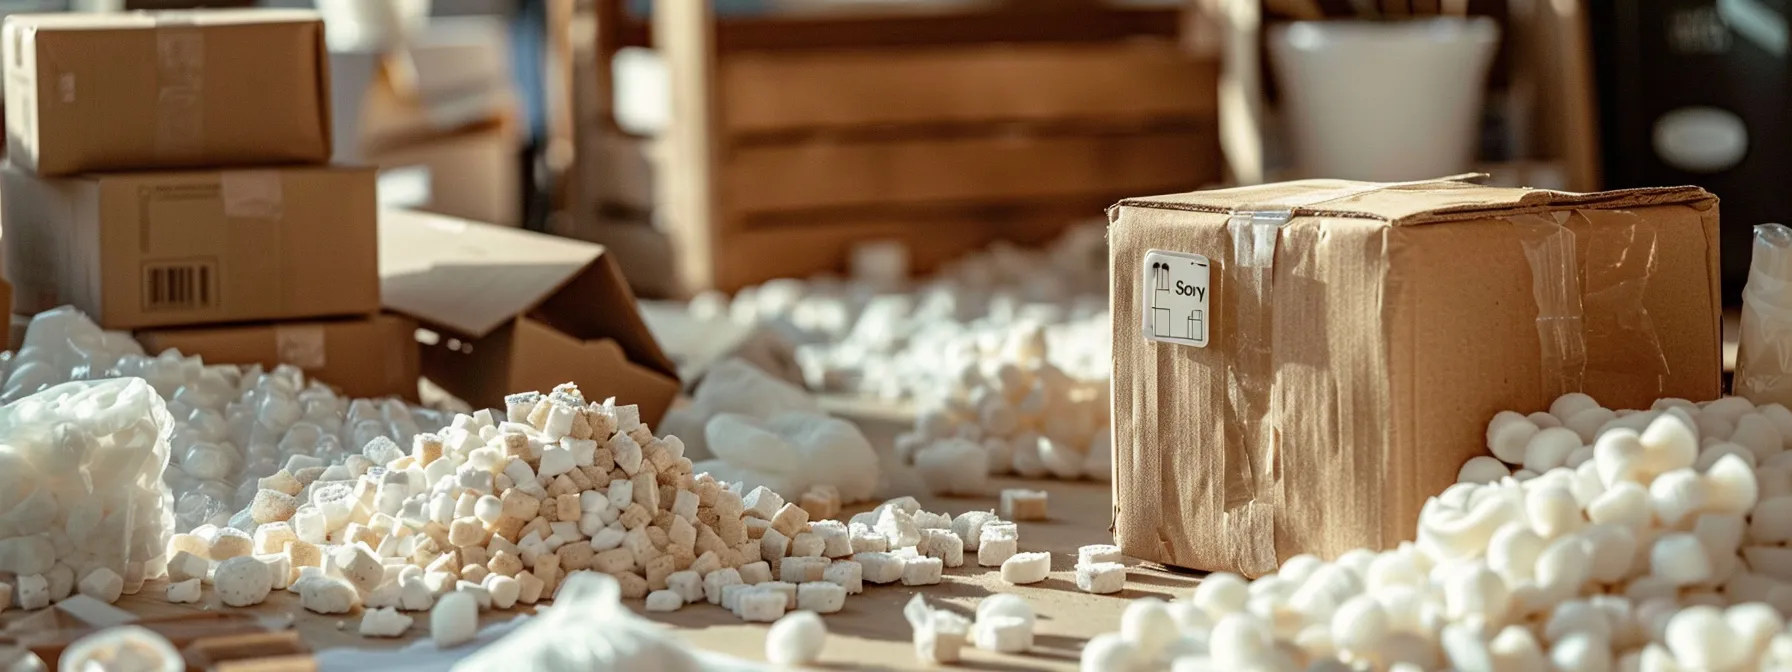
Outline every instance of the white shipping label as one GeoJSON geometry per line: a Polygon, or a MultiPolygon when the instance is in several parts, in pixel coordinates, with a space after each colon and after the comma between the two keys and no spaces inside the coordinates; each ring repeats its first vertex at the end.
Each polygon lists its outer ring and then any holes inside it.
{"type": "Polygon", "coordinates": [[[1142,333],[1147,340],[1199,347],[1208,345],[1210,329],[1210,263],[1207,257],[1196,254],[1151,250],[1145,254],[1143,266],[1142,333]]]}

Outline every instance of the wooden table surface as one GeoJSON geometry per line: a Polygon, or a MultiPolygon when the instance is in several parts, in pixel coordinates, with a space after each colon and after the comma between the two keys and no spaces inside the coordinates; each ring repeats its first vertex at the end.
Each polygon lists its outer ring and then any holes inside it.
{"type": "MultiPolygon", "coordinates": [[[[1081,545],[1109,543],[1112,501],[1107,483],[995,479],[990,496],[973,498],[918,497],[926,510],[956,513],[996,508],[995,488],[1021,487],[1050,492],[1050,521],[1020,523],[1020,550],[1052,552],[1052,573],[1045,582],[1013,587],[1002,582],[996,569],[967,566],[948,570],[941,585],[912,588],[899,585],[868,586],[863,594],[848,597],[844,611],[824,617],[831,634],[822,659],[832,669],[905,669],[925,667],[914,658],[910,630],[901,608],[918,592],[933,602],[970,615],[981,598],[1004,591],[1026,597],[1039,614],[1034,651],[1022,656],[967,649],[962,667],[970,669],[1076,669],[1081,646],[1092,636],[1117,629],[1120,615],[1130,600],[1143,597],[1167,599],[1186,597],[1197,581],[1194,576],[1134,566],[1123,593],[1104,596],[1089,595],[1076,590],[1073,566],[1081,545]]],[[[672,613],[645,613],[639,600],[631,605],[646,617],[664,624],[696,647],[762,661],[767,624],[745,624],[717,605],[693,605],[672,613]]],[[[314,650],[342,647],[397,648],[427,636],[427,613],[413,613],[417,620],[404,639],[364,639],[357,634],[359,610],[343,615],[318,615],[300,609],[296,595],[277,590],[265,603],[247,611],[265,616],[290,615],[297,631],[314,650]]],[[[176,605],[163,601],[164,585],[153,581],[137,595],[125,597],[116,605],[147,618],[174,616],[200,610],[222,610],[209,586],[200,605],[176,605]]],[[[877,410],[876,405],[829,404],[831,412],[858,420],[872,441],[883,447],[904,425],[903,413],[877,410]]],[[[484,624],[500,623],[530,610],[487,613],[481,617],[484,624]]],[[[866,504],[848,508],[841,518],[872,507],[866,504]]],[[[1,622],[18,615],[15,609],[0,617],[1,622]]]]}

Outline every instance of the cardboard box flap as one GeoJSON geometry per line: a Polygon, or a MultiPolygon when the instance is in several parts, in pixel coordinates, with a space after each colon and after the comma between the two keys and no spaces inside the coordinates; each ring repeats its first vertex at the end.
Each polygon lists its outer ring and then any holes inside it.
{"type": "Polygon", "coordinates": [[[602,246],[459,219],[404,210],[383,209],[379,217],[380,266],[382,301],[388,308],[472,338],[483,337],[515,317],[529,311],[565,285],[604,253],[602,246]]]}
{"type": "Polygon", "coordinates": [[[221,9],[204,11],[176,10],[145,12],[122,12],[19,14],[6,16],[4,22],[42,31],[57,30],[92,30],[149,28],[177,25],[224,25],[281,22],[321,21],[321,15],[317,11],[298,9],[221,9]]]}
{"type": "Polygon", "coordinates": [[[567,335],[586,341],[608,338],[619,345],[631,361],[674,379],[678,378],[678,368],[664,352],[640,315],[636,298],[618,266],[603,256],[592,271],[580,274],[561,290],[551,295],[532,312],[534,316],[567,335]]]}
{"type": "Polygon", "coordinates": [[[658,345],[636,311],[635,298],[615,265],[605,258],[603,246],[523,230],[410,211],[386,209],[379,214],[381,297],[385,307],[470,338],[482,338],[521,314],[532,314],[568,335],[582,340],[613,339],[635,362],[674,377],[677,370],[658,345]]]}
{"type": "Polygon", "coordinates": [[[1447,179],[1406,183],[1372,183],[1330,179],[1310,180],[1122,200],[1116,207],[1138,207],[1220,213],[1263,206],[1290,206],[1296,216],[1323,216],[1378,220],[1402,226],[1573,208],[1619,209],[1668,204],[1716,203],[1715,196],[1696,186],[1629,189],[1591,193],[1576,193],[1539,189],[1491,187],[1447,179]]]}

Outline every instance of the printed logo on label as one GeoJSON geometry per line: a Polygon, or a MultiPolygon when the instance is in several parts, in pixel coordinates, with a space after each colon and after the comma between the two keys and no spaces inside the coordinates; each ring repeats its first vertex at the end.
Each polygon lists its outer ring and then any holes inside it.
{"type": "Polygon", "coordinates": [[[1210,263],[1207,257],[1194,254],[1151,250],[1146,253],[1142,267],[1142,334],[1148,340],[1205,348],[1208,343],[1210,330],[1210,263]]]}

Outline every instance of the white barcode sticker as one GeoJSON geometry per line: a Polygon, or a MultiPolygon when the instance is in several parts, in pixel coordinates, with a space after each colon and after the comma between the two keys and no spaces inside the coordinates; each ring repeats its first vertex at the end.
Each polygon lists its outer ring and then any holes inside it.
{"type": "Polygon", "coordinates": [[[218,305],[216,261],[208,259],[146,261],[143,267],[142,290],[142,309],[149,311],[176,311],[208,309],[218,305]]]}
{"type": "Polygon", "coordinates": [[[1207,257],[1196,254],[1151,250],[1145,254],[1142,272],[1142,334],[1148,340],[1199,347],[1208,345],[1211,319],[1210,308],[1210,263],[1207,257]]]}

